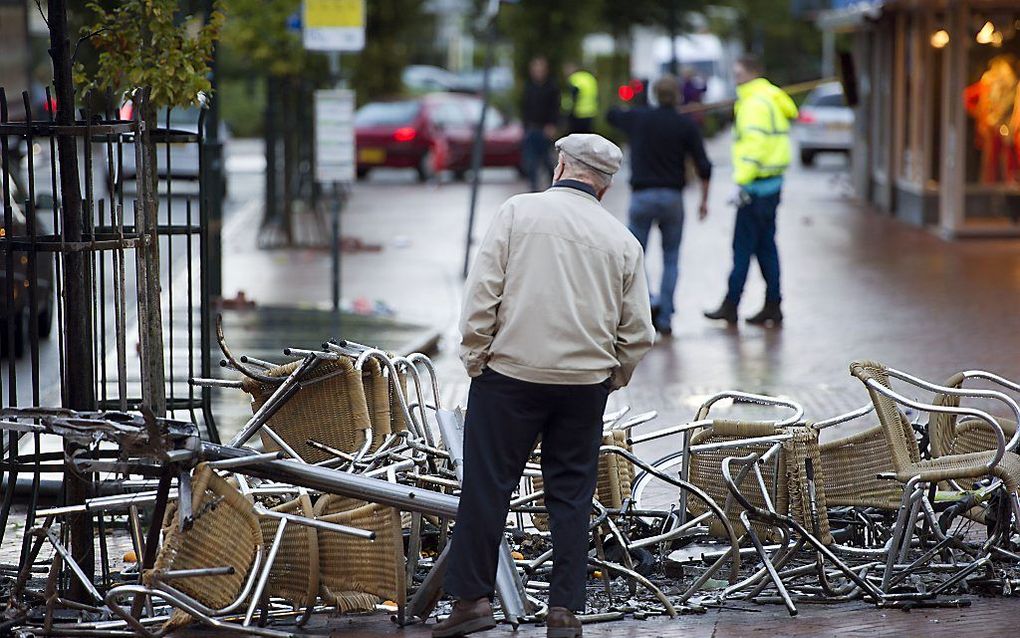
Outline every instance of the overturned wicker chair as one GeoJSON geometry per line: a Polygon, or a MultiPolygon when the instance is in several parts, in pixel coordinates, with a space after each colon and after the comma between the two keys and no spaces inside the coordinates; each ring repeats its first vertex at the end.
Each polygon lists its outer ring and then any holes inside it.
{"type": "MultiPolygon", "coordinates": [[[[287,526],[270,570],[265,594],[286,601],[296,609],[302,607],[310,608],[315,605],[319,591],[319,563],[318,534],[315,528],[300,526],[287,526]]],[[[310,518],[314,517],[314,511],[310,497],[303,490],[297,498],[272,508],[272,512],[282,512],[310,518]]],[[[264,540],[274,539],[281,523],[280,519],[262,514],[259,521],[264,540]]]]}
{"type": "Polygon", "coordinates": [[[143,574],[144,585],[126,585],[111,589],[105,600],[113,613],[121,617],[141,636],[157,636],[196,621],[212,626],[270,636],[285,635],[268,629],[223,621],[221,617],[238,611],[251,596],[253,585],[263,560],[263,536],[252,502],[205,464],[195,470],[192,483],[191,523],[181,518],[182,509],[176,501],[168,504],[163,530],[164,539],[152,569],[143,574]],[[152,632],[118,603],[123,597],[137,595],[166,600],[175,610],[160,632],[152,632]]]}
{"type": "MultiPolygon", "coordinates": [[[[300,389],[278,408],[266,424],[306,462],[314,464],[334,457],[329,452],[309,445],[307,440],[313,440],[344,452],[353,453],[362,447],[366,432],[372,430],[373,422],[370,414],[361,372],[355,369],[353,359],[341,357],[335,360],[320,361],[315,367],[305,372],[297,379],[300,389]]],[[[277,389],[277,385],[247,377],[242,380],[242,388],[252,396],[253,411],[257,411],[277,389]]],[[[264,372],[265,376],[283,379],[295,373],[302,362],[298,361],[268,369],[264,372]]],[[[270,452],[282,449],[272,437],[262,432],[263,447],[270,452]]]]}
{"type": "Polygon", "coordinates": [[[320,595],[327,604],[334,605],[342,613],[374,610],[376,605],[387,600],[395,602],[402,617],[404,611],[406,596],[406,571],[400,515],[393,508],[339,496],[325,495],[315,505],[316,518],[325,521],[375,531],[375,541],[367,541],[320,530],[318,535],[320,595]]]}

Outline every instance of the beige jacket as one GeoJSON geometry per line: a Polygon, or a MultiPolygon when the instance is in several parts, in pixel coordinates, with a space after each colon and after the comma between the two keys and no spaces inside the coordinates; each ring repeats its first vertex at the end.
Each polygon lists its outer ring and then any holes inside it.
{"type": "Polygon", "coordinates": [[[487,366],[501,374],[524,381],[551,384],[597,384],[611,377],[611,384],[618,389],[628,383],[636,365],[651,347],[654,336],[641,247],[626,227],[608,212],[594,196],[574,188],[559,186],[540,193],[516,195],[505,202],[483,240],[467,280],[461,323],[461,358],[470,376],[476,376],[487,366]]]}

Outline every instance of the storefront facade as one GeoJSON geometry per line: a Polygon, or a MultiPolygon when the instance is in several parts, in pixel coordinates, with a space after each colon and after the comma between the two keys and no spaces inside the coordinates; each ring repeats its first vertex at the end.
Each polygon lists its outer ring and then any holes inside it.
{"type": "Polygon", "coordinates": [[[846,9],[823,12],[817,20],[822,29],[849,33],[852,44],[852,73],[857,92],[853,178],[859,195],[907,222],[932,227],[947,237],[984,236],[1020,236],[1020,3],[1016,0],[895,0],[886,2],[860,2],[846,9]]]}

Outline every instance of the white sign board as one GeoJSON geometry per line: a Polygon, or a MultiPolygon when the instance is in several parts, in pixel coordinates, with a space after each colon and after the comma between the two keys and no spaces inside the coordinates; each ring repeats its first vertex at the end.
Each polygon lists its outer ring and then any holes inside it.
{"type": "Polygon", "coordinates": [[[316,180],[322,184],[339,183],[353,183],[355,176],[355,142],[354,117],[355,93],[350,90],[320,90],[315,92],[314,106],[315,114],[315,126],[316,180]]]}
{"type": "Polygon", "coordinates": [[[365,0],[304,0],[302,20],[303,42],[306,49],[316,51],[359,51],[364,48],[365,38],[365,0]]]}

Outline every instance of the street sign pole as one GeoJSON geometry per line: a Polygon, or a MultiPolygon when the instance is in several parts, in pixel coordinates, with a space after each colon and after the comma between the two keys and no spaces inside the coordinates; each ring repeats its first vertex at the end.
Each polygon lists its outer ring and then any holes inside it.
{"type": "Polygon", "coordinates": [[[485,123],[490,101],[490,75],[493,62],[493,41],[496,35],[496,25],[495,21],[498,14],[500,0],[490,0],[486,14],[486,33],[485,42],[486,49],[483,72],[482,95],[482,110],[475,131],[472,149],[472,178],[462,274],[462,278],[466,279],[469,271],[474,227],[483,160],[484,138],[485,123]]]}
{"type": "Polygon", "coordinates": [[[331,196],[331,291],[333,335],[340,337],[341,267],[341,236],[340,217],[348,192],[348,185],[354,182],[355,170],[353,117],[355,97],[353,92],[345,89],[341,80],[339,55],[341,51],[359,51],[364,47],[365,33],[365,0],[304,0],[300,19],[303,44],[307,50],[326,52],[329,56],[330,72],[335,87],[331,90],[322,90],[315,93],[314,119],[315,137],[315,167],[316,181],[322,193],[329,187],[331,196]]]}

